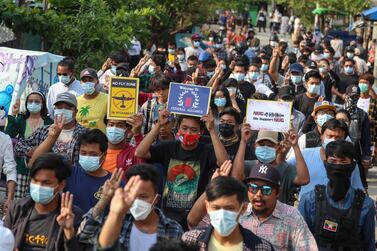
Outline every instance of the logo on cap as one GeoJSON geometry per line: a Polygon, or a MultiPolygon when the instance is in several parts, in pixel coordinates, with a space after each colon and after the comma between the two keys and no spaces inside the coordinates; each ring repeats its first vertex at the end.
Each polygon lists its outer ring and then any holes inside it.
{"type": "Polygon", "coordinates": [[[90,74],[89,71],[85,71],[84,75],[85,74],[90,74]]]}
{"type": "Polygon", "coordinates": [[[352,91],[355,92],[359,91],[358,90],[356,86],[354,86],[353,88],[352,86],[352,91]]]}
{"type": "Polygon", "coordinates": [[[266,165],[262,165],[262,167],[261,165],[258,172],[262,174],[266,174],[267,172],[268,167],[266,165]]]}

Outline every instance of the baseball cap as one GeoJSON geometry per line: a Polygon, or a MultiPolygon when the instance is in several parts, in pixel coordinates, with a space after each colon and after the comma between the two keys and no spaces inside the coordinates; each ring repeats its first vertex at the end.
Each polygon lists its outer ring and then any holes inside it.
{"type": "Polygon", "coordinates": [[[54,103],[54,105],[61,102],[67,103],[77,108],[77,100],[75,96],[71,93],[67,92],[59,93],[54,103]]]}
{"type": "Polygon", "coordinates": [[[295,63],[291,65],[290,66],[289,68],[290,72],[298,72],[303,73],[304,69],[302,65],[298,63],[295,63]]]}
{"type": "Polygon", "coordinates": [[[263,140],[268,140],[276,144],[278,144],[278,132],[270,131],[259,131],[257,136],[256,143],[257,143],[263,140]]]}
{"type": "Polygon", "coordinates": [[[191,36],[191,40],[201,40],[201,36],[199,34],[195,34],[191,36]]]}
{"type": "Polygon", "coordinates": [[[3,251],[12,251],[14,247],[15,237],[14,239],[13,233],[9,229],[2,226],[0,226],[0,250],[3,251]]]}
{"type": "Polygon", "coordinates": [[[333,111],[336,112],[336,106],[331,102],[327,101],[324,101],[320,102],[316,102],[314,106],[314,113],[315,113],[320,110],[328,109],[333,111]]]}
{"type": "Polygon", "coordinates": [[[278,94],[279,98],[283,98],[281,99],[288,98],[294,98],[295,96],[295,92],[293,87],[289,86],[284,86],[279,89],[278,94]]]}
{"type": "Polygon", "coordinates": [[[360,88],[356,85],[349,85],[346,89],[345,94],[349,95],[347,96],[360,95],[360,88]]]}
{"type": "Polygon", "coordinates": [[[352,46],[347,46],[345,49],[346,52],[354,52],[354,49],[356,49],[352,46]]]}
{"type": "Polygon", "coordinates": [[[308,68],[314,69],[317,68],[317,63],[316,62],[312,60],[308,60],[306,64],[308,68]]]}
{"type": "Polygon", "coordinates": [[[98,78],[97,71],[95,69],[91,68],[85,68],[82,72],[81,70],[80,76],[80,80],[85,77],[89,77],[94,78],[98,80],[98,78]]]}
{"type": "Polygon", "coordinates": [[[281,177],[278,170],[273,166],[271,164],[267,164],[261,163],[258,162],[251,170],[249,176],[244,180],[247,182],[251,180],[261,180],[269,182],[277,186],[280,186],[281,181],[281,177]]]}

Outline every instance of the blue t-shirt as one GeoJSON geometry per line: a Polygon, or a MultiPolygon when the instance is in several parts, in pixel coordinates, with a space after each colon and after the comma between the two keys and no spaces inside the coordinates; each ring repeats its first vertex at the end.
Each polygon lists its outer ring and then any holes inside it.
{"type": "Polygon", "coordinates": [[[88,212],[98,201],[100,197],[103,185],[107,179],[110,179],[112,173],[109,173],[102,177],[97,177],[87,174],[79,164],[73,166],[72,174],[67,180],[67,184],[65,190],[73,194],[74,198],[73,200],[75,205],[85,212],[88,212]]]}
{"type": "MultiPolygon", "coordinates": [[[[318,147],[314,148],[307,148],[302,151],[302,154],[308,168],[310,179],[309,184],[302,186],[300,191],[299,200],[303,194],[312,190],[314,190],[315,186],[319,184],[325,185],[329,182],[327,175],[325,167],[320,155],[320,149],[323,147],[318,147]]],[[[353,172],[351,178],[351,186],[356,189],[360,189],[364,190],[361,180],[358,166],[357,165],[353,172]]],[[[296,158],[293,156],[287,160],[288,163],[296,167],[296,158]]]]}

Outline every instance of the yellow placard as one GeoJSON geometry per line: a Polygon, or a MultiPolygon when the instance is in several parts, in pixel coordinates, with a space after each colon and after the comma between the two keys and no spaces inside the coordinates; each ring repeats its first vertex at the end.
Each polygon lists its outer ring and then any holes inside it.
{"type": "Polygon", "coordinates": [[[107,119],[113,119],[124,120],[128,117],[137,113],[138,109],[139,82],[139,78],[117,77],[112,77],[110,81],[109,91],[108,96],[108,106],[107,119]]]}

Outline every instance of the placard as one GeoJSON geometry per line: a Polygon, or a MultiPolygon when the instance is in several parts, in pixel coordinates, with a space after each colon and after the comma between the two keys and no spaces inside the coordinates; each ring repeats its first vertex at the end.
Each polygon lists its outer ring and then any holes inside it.
{"type": "Polygon", "coordinates": [[[137,113],[138,105],[139,82],[139,78],[117,77],[111,77],[110,81],[108,97],[108,106],[107,119],[113,119],[124,120],[128,117],[137,113]]]}
{"type": "Polygon", "coordinates": [[[262,100],[248,99],[247,104],[247,109],[246,120],[250,125],[252,130],[263,130],[283,132],[288,132],[290,128],[291,122],[291,116],[292,102],[268,101],[262,100]]]}
{"type": "Polygon", "coordinates": [[[173,113],[185,115],[196,116],[200,117],[208,114],[209,107],[211,94],[211,88],[202,86],[188,84],[172,83],[170,85],[168,100],[168,110],[173,113]]]}

